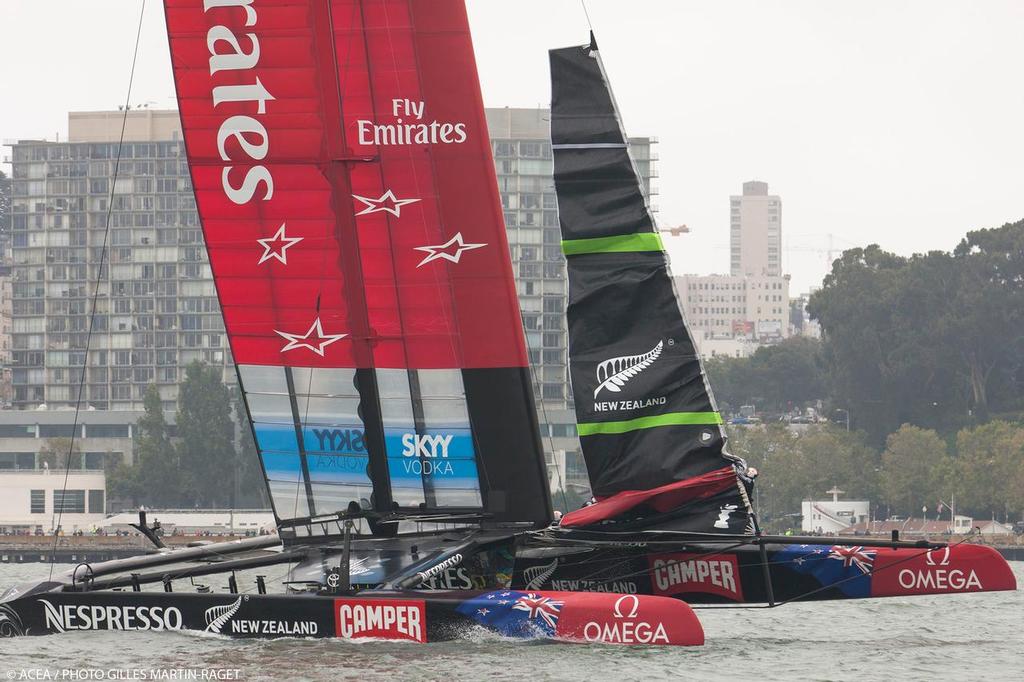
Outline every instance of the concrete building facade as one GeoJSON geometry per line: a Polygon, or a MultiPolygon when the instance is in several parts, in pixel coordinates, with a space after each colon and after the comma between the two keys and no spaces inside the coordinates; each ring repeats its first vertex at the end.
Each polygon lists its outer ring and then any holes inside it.
{"type": "Polygon", "coordinates": [[[768,184],[760,181],[743,182],[742,195],[730,196],[730,274],[734,276],[780,276],[782,272],[781,248],[782,203],[779,195],[768,195],[768,184]]]}
{"type": "MultiPolygon", "coordinates": [[[[74,410],[0,410],[0,471],[43,470],[47,452],[55,451],[66,452],[71,435],[75,434],[75,468],[83,470],[99,470],[109,463],[133,461],[133,443],[135,435],[135,423],[143,413],[135,411],[83,411],[79,413],[76,428],[74,410]]],[[[169,425],[168,431],[174,434],[174,425],[169,425]]]]}
{"type": "Polygon", "coordinates": [[[105,474],[101,471],[73,471],[68,474],[66,484],[63,472],[52,472],[46,469],[30,471],[0,470],[0,533],[19,533],[23,534],[50,533],[54,528],[56,511],[61,511],[59,526],[63,533],[69,535],[77,530],[89,532],[105,519],[106,491],[105,474]]]}
{"type": "Polygon", "coordinates": [[[834,535],[850,529],[859,524],[869,523],[870,519],[870,502],[866,500],[837,500],[834,495],[833,500],[803,500],[801,510],[801,531],[809,533],[821,533],[834,535]]]}
{"type": "Polygon", "coordinates": [[[682,275],[675,278],[677,289],[683,305],[685,316],[702,357],[709,357],[724,354],[734,357],[745,357],[759,346],[780,341],[790,335],[789,317],[790,313],[789,276],[682,275]]]}

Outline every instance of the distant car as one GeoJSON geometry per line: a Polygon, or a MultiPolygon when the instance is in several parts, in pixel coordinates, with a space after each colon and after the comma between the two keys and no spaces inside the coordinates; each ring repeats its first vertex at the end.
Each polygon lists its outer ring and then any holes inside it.
{"type": "Polygon", "coordinates": [[[729,420],[729,424],[734,425],[755,425],[761,423],[761,419],[755,416],[748,417],[744,416],[736,416],[729,420]]]}
{"type": "Polygon", "coordinates": [[[1020,535],[1024,535],[1024,521],[1019,521],[1014,524],[1013,529],[1013,533],[1020,535]]]}

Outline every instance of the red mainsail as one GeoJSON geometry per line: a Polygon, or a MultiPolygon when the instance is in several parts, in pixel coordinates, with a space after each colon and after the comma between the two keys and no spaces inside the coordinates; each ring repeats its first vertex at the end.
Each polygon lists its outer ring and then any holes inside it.
{"type": "Polygon", "coordinates": [[[351,502],[383,512],[397,508],[480,507],[507,519],[545,521],[550,512],[519,310],[467,19],[462,0],[164,0],[183,129],[199,213],[229,337],[279,518],[300,518],[342,510],[351,502]],[[462,493],[438,497],[447,488],[462,493]]]}
{"type": "Polygon", "coordinates": [[[471,368],[526,366],[526,356],[501,209],[465,11],[461,0],[307,0],[167,0],[167,21],[185,139],[211,263],[236,361],[245,364],[303,364],[322,367],[471,368]]]}

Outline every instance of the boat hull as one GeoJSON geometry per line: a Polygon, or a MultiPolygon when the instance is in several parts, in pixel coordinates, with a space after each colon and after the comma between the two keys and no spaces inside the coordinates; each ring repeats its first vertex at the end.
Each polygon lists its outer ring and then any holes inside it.
{"type": "Polygon", "coordinates": [[[966,544],[931,547],[840,545],[817,544],[766,544],[763,555],[758,545],[725,548],[720,544],[645,542],[621,543],[621,547],[598,544],[556,546],[540,544],[524,547],[518,552],[512,586],[518,589],[544,589],[618,592],[672,597],[695,604],[778,603],[796,601],[862,598],[1016,590],[1016,580],[1009,565],[992,547],[966,544]]]}
{"type": "Polygon", "coordinates": [[[494,590],[481,592],[369,592],[353,596],[201,594],[148,592],[44,592],[7,600],[0,605],[0,635],[9,636],[54,634],[92,630],[169,631],[191,630],[238,638],[269,638],[294,637],[397,640],[422,643],[454,640],[476,636],[482,629],[513,638],[620,644],[698,645],[704,642],[703,630],[691,608],[676,600],[647,596],[494,590]]]}

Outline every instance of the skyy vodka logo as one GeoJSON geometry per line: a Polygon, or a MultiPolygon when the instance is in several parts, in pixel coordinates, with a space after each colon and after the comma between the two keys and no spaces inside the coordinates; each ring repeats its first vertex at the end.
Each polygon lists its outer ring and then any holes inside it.
{"type": "MultiPolygon", "coordinates": [[[[613,357],[603,361],[597,366],[596,375],[598,385],[594,392],[595,401],[603,392],[607,395],[621,393],[626,385],[633,379],[654,364],[662,354],[664,347],[664,341],[660,340],[653,348],[643,354],[613,357]]],[[[640,400],[630,399],[595,402],[593,411],[600,412],[639,409],[655,405],[663,405],[667,402],[665,396],[640,400]]]]}
{"type": "Polygon", "coordinates": [[[417,475],[454,475],[454,469],[448,459],[450,446],[454,437],[453,434],[431,434],[405,433],[402,437],[403,452],[403,468],[406,474],[417,475]]]}
{"type": "Polygon", "coordinates": [[[359,145],[391,146],[441,144],[463,144],[468,138],[466,123],[460,122],[443,122],[436,120],[425,121],[425,101],[415,101],[405,98],[392,99],[392,114],[395,119],[393,123],[380,123],[370,120],[361,119],[356,121],[359,145]]]}

